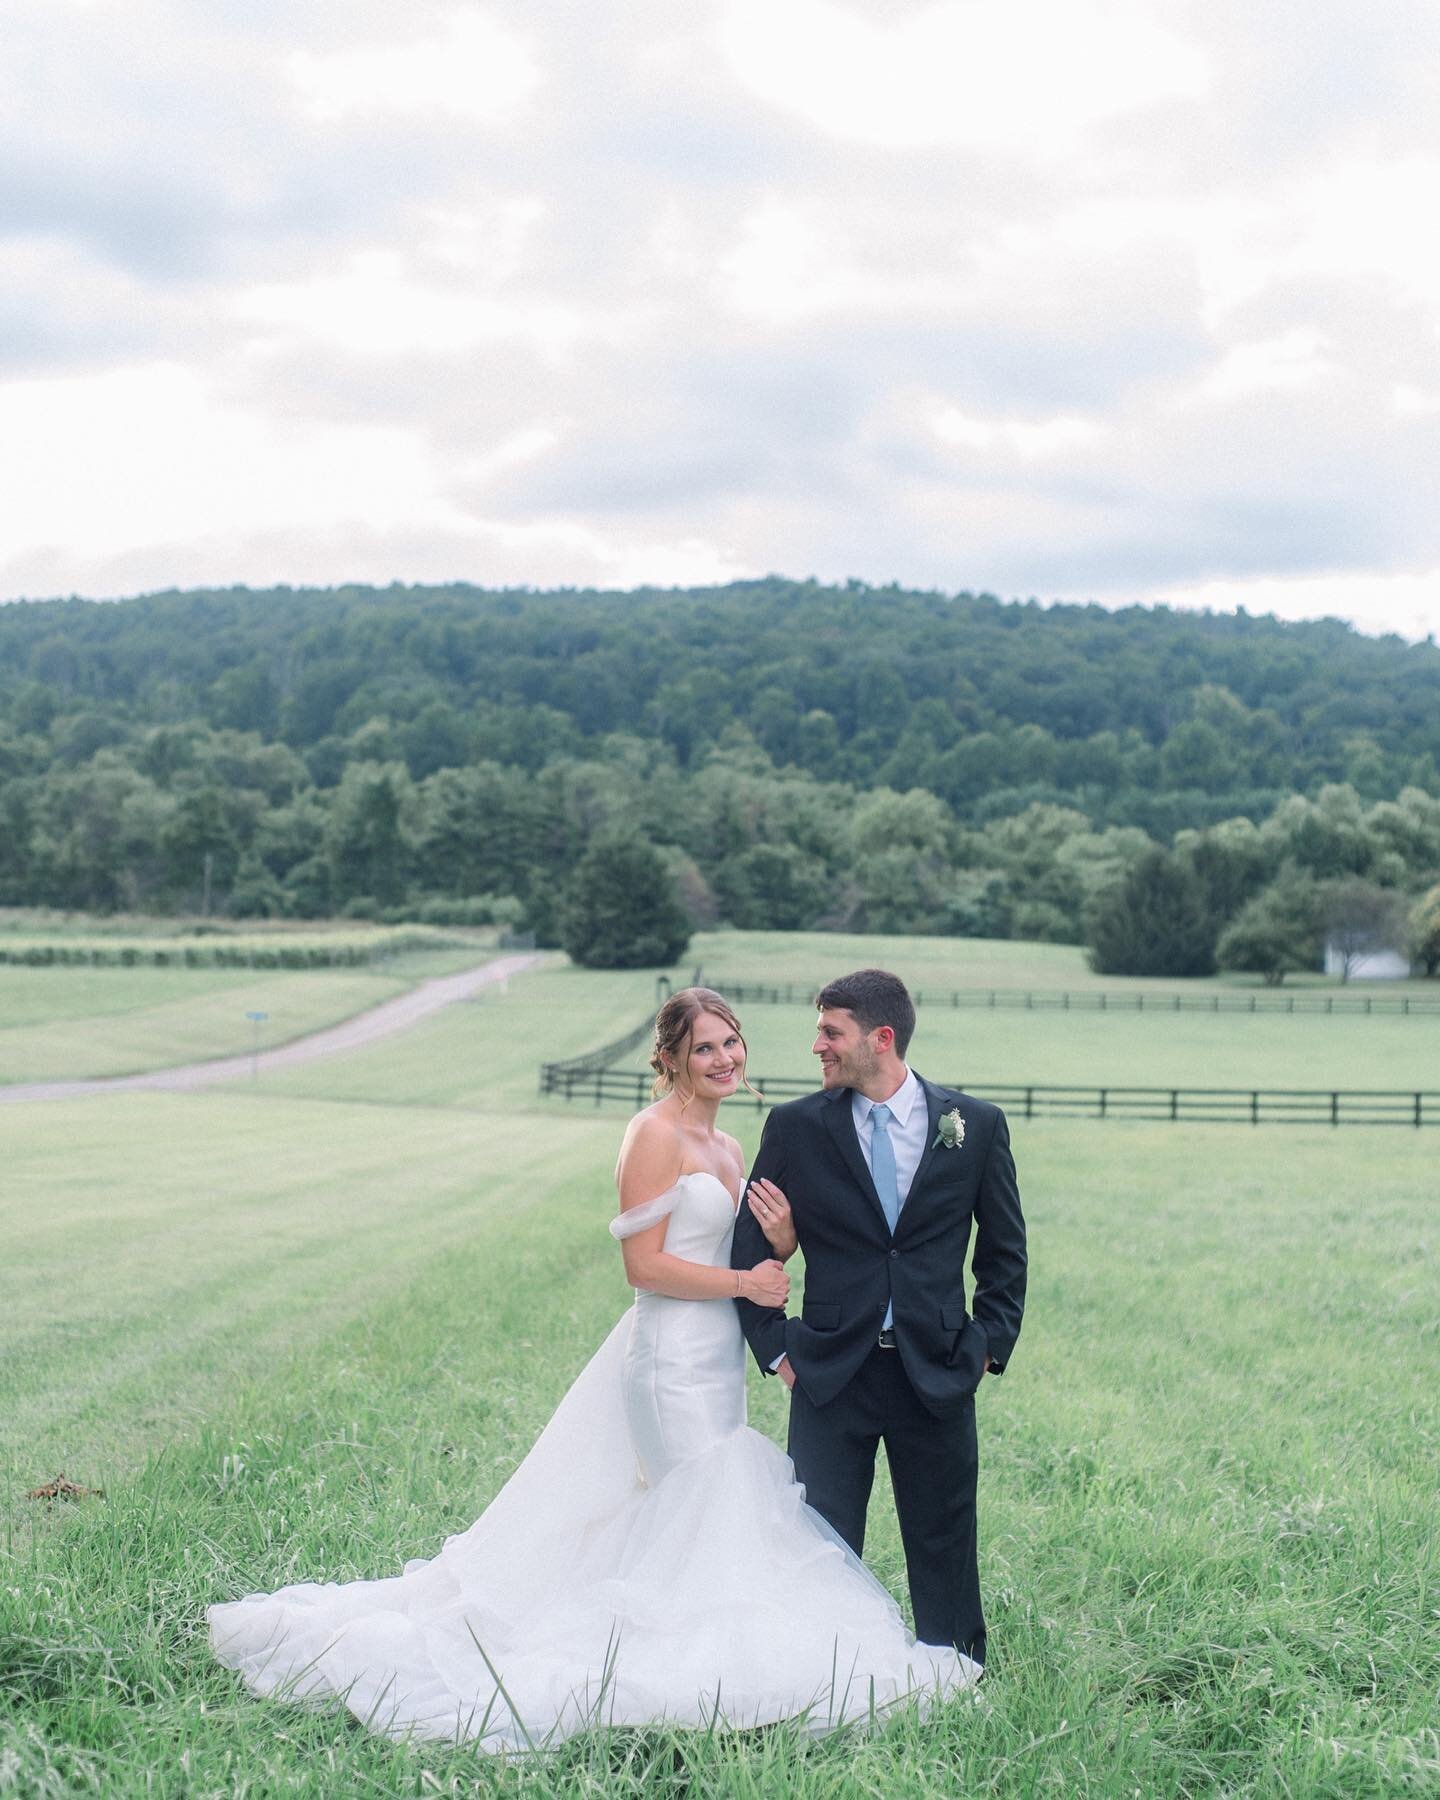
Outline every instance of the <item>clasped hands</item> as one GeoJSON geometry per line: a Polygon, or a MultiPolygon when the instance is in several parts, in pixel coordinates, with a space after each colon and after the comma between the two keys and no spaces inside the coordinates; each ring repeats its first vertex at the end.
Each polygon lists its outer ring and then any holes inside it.
{"type": "Polygon", "coordinates": [[[788,1298],[789,1283],[783,1267],[784,1261],[795,1252],[798,1242],[791,1218],[791,1210],[784,1194],[774,1183],[762,1179],[750,1183],[747,1198],[751,1210],[775,1255],[740,1275],[739,1295],[763,1306],[783,1308],[788,1298]]]}
{"type": "Polygon", "coordinates": [[[745,1297],[765,1306],[782,1307],[788,1298],[788,1279],[782,1265],[799,1247],[789,1204],[783,1192],[772,1182],[762,1178],[751,1182],[747,1192],[748,1205],[774,1253],[774,1258],[758,1264],[741,1277],[741,1291],[745,1297]]]}
{"type": "MultiPolygon", "coordinates": [[[[798,1239],[794,1229],[789,1203],[783,1192],[771,1181],[761,1178],[750,1183],[747,1194],[748,1204],[778,1261],[759,1267],[784,1270],[780,1267],[798,1249],[798,1239]]],[[[793,1388],[795,1378],[788,1357],[782,1357],[776,1371],[787,1388],[793,1388]]],[[[783,1299],[772,1304],[784,1304],[783,1299]]],[[[757,1275],[758,1269],[750,1272],[757,1275]]]]}

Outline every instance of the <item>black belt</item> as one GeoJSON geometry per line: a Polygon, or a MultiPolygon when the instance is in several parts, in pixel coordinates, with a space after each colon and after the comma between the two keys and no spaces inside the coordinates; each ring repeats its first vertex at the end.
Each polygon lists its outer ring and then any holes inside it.
{"type": "Polygon", "coordinates": [[[883,1350],[893,1350],[897,1347],[895,1333],[893,1328],[885,1328],[878,1333],[877,1346],[883,1350]]]}

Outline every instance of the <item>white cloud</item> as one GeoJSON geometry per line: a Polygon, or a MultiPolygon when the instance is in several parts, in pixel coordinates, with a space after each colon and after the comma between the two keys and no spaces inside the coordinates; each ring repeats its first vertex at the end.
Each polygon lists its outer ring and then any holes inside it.
{"type": "Polygon", "coordinates": [[[414,274],[400,253],[382,248],[354,253],[344,269],[296,282],[270,284],[237,294],[231,309],[236,319],[362,355],[388,357],[413,351],[437,357],[497,341],[521,340],[554,353],[570,349],[585,329],[577,309],[559,302],[504,301],[452,284],[443,285],[414,274]]]}
{"type": "Polygon", "coordinates": [[[1440,393],[1428,392],[1409,381],[1393,384],[1390,400],[1391,411],[1398,417],[1423,417],[1440,414],[1440,393]]]}
{"type": "Polygon", "coordinates": [[[889,149],[958,145],[1054,153],[1067,149],[1081,132],[1106,119],[1165,101],[1198,100],[1207,92],[1208,72],[1204,55],[1156,22],[1147,7],[1104,0],[1069,0],[1061,7],[1038,0],[946,0],[874,22],[855,7],[826,0],[733,0],[722,26],[722,42],[738,75],[756,94],[842,139],[889,149]]]}
{"type": "Polygon", "coordinates": [[[285,59],[285,72],[305,110],[315,119],[329,122],[372,113],[444,114],[492,125],[509,122],[522,112],[540,82],[540,73],[530,47],[518,35],[481,11],[460,7],[445,17],[435,35],[403,42],[363,44],[327,52],[295,51],[285,59]]]}
{"type": "Polygon", "coordinates": [[[298,8],[270,0],[12,0],[0,84],[1,591],[107,591],[193,580],[490,579],[540,583],[715,579],[764,569],[1109,600],[1276,590],[1279,604],[1423,617],[1440,549],[1440,241],[1426,223],[1440,204],[1440,17],[1429,0],[1391,0],[1378,12],[1313,0],[1301,33],[1283,0],[1019,0],[1011,8],[962,0],[722,0],[701,9],[643,0],[576,13],[571,0],[419,0],[298,8]]]}
{"type": "Polygon", "coordinates": [[[1144,598],[1181,608],[1233,612],[1242,608],[1253,615],[1271,614],[1290,621],[1327,617],[1342,618],[1371,633],[1393,632],[1416,641],[1440,633],[1440,567],[1413,573],[1350,571],[1301,578],[1291,577],[1226,580],[1187,585],[1148,594],[1144,598]]]}
{"type": "Polygon", "coordinates": [[[969,416],[954,408],[943,408],[933,418],[933,432],[947,444],[988,454],[998,451],[1012,453],[1023,460],[1040,460],[1060,456],[1098,442],[1106,435],[1105,428],[1093,420],[1062,415],[1042,420],[988,419],[969,416]]]}
{"type": "Polygon", "coordinates": [[[1191,394],[1180,396],[1180,404],[1207,402],[1228,403],[1268,393],[1302,391],[1313,387],[1334,371],[1330,342],[1323,332],[1303,327],[1271,340],[1238,344],[1224,353],[1217,365],[1201,380],[1191,394]]]}
{"type": "Polygon", "coordinates": [[[11,519],[22,519],[27,545],[94,558],[197,537],[325,526],[363,520],[383,529],[407,519],[443,515],[436,472],[417,433],[386,425],[361,428],[287,423],[256,415],[217,397],[199,377],[179,366],[159,364],[117,369],[102,377],[17,381],[1,386],[0,483],[11,519]]]}
{"type": "Polygon", "coordinates": [[[1420,223],[1440,211],[1440,157],[1410,155],[1387,159],[1355,154],[1345,145],[1326,158],[1324,166],[1264,187],[1240,185],[1176,216],[1174,226],[1194,241],[1205,288],[1207,322],[1216,325],[1269,291],[1312,280],[1374,283],[1395,305],[1423,305],[1440,321],[1440,240],[1420,223]]]}

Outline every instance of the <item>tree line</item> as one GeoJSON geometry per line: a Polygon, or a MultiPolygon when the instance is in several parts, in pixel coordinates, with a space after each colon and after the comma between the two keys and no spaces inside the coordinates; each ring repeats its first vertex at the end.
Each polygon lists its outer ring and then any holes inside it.
{"type": "Polygon", "coordinates": [[[77,601],[0,607],[0,903],[314,917],[334,914],[527,923],[544,942],[575,936],[586,896],[656,884],[666,917],[645,945],[682,938],[687,922],[1090,940],[1100,967],[1147,961],[1160,973],[1202,972],[1238,955],[1273,979],[1312,960],[1324,932],[1412,933],[1423,896],[1440,880],[1440,650],[1324,624],[1034,604],[772,580],[692,593],[490,593],[467,588],[169,594],[106,605],[77,601]]]}

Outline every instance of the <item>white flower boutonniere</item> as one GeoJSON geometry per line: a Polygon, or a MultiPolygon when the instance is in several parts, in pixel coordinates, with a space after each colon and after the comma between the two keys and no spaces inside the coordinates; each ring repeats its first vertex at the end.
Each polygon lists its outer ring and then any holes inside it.
{"type": "Polygon", "coordinates": [[[962,1147],[965,1139],[965,1123],[957,1108],[952,1110],[938,1119],[937,1136],[932,1147],[943,1147],[950,1149],[962,1147]]]}

